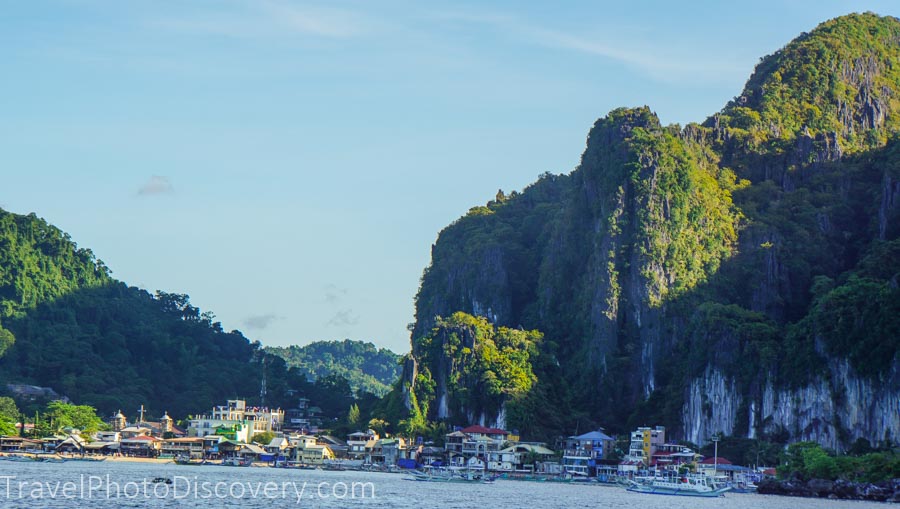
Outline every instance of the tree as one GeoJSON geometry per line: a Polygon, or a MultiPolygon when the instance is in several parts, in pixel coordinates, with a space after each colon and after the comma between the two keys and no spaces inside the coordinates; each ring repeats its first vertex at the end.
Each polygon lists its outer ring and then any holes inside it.
{"type": "Polygon", "coordinates": [[[388,422],[382,419],[378,418],[372,418],[368,424],[369,428],[373,430],[381,436],[384,436],[385,430],[388,428],[389,424],[388,422]]]}
{"type": "Polygon", "coordinates": [[[359,421],[360,417],[360,413],[358,405],[355,403],[350,406],[347,417],[347,422],[351,427],[357,425],[359,421]]]}
{"type": "Polygon", "coordinates": [[[19,417],[19,412],[14,401],[8,397],[0,397],[0,435],[14,435],[17,433],[15,425],[19,417]]]}
{"type": "Polygon", "coordinates": [[[274,432],[270,431],[265,432],[257,433],[251,437],[250,441],[262,445],[268,445],[276,436],[274,432]]]}
{"type": "Polygon", "coordinates": [[[96,411],[93,407],[86,405],[75,405],[59,401],[52,401],[47,405],[47,409],[45,413],[44,420],[49,420],[50,424],[50,429],[57,432],[66,428],[72,428],[77,429],[86,434],[95,432],[107,427],[105,423],[96,415],[96,411]]]}
{"type": "Polygon", "coordinates": [[[9,331],[1,327],[0,328],[0,356],[1,358],[8,348],[14,344],[15,338],[13,334],[9,331]]]}

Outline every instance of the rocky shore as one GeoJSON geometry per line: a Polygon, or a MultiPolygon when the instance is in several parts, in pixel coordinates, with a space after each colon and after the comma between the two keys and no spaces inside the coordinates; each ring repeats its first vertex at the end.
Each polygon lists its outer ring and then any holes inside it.
{"type": "Polygon", "coordinates": [[[795,479],[783,480],[765,479],[758,484],[758,493],[804,497],[855,500],[863,500],[900,503],[900,479],[876,483],[863,483],[840,480],[832,481],[821,479],[813,479],[806,481],[795,479]]]}

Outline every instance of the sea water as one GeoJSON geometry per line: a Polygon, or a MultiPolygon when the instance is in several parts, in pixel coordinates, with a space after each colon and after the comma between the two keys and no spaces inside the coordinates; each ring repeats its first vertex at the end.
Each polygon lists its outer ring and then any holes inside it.
{"type": "Polygon", "coordinates": [[[194,466],[167,464],[118,462],[69,462],[60,464],[0,462],[0,508],[145,507],[159,508],[166,507],[315,508],[363,507],[368,508],[478,508],[501,509],[574,508],[673,509],[714,508],[743,509],[824,509],[885,507],[875,502],[841,501],[730,493],[715,499],[638,494],[613,486],[499,480],[491,484],[463,484],[408,481],[400,474],[366,472],[305,470],[250,467],[194,466]],[[171,479],[171,484],[152,482],[158,478],[171,479]]]}

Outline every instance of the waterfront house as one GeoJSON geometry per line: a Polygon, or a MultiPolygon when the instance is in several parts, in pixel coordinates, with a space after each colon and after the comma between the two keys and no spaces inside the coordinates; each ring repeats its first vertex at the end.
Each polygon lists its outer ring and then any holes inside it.
{"type": "Polygon", "coordinates": [[[333,453],[327,445],[321,445],[314,436],[305,435],[297,437],[293,440],[294,446],[294,460],[303,464],[318,465],[324,464],[326,460],[332,460],[335,458],[333,453]]]}
{"type": "Polygon", "coordinates": [[[733,464],[730,460],[722,457],[707,457],[697,462],[697,471],[709,476],[727,477],[729,480],[733,480],[736,475],[740,476],[745,475],[751,472],[750,468],[733,464]]]}
{"type": "Polygon", "coordinates": [[[700,456],[691,449],[683,445],[666,443],[657,447],[651,458],[650,466],[654,467],[658,470],[663,469],[671,469],[676,470],[682,466],[694,463],[700,456]]]}
{"type": "Polygon", "coordinates": [[[285,437],[281,437],[275,436],[264,448],[267,453],[273,455],[279,455],[291,445],[290,441],[285,437]]]}
{"type": "Polygon", "coordinates": [[[126,456],[141,457],[156,457],[159,451],[161,440],[155,437],[148,435],[140,435],[130,438],[122,438],[119,449],[122,455],[126,456]]]}
{"type": "Polygon", "coordinates": [[[488,469],[498,471],[534,471],[536,463],[547,461],[551,459],[555,455],[554,451],[550,450],[542,444],[536,443],[524,443],[520,442],[499,451],[490,453],[488,464],[488,469]]]}
{"type": "Polygon", "coordinates": [[[596,476],[599,462],[609,457],[615,445],[615,440],[601,430],[597,430],[580,435],[568,437],[565,442],[565,448],[562,459],[563,471],[574,475],[589,476],[596,476]]]}
{"type": "Polygon", "coordinates": [[[200,437],[182,437],[180,438],[171,438],[162,440],[160,448],[160,454],[173,457],[204,458],[204,439],[200,437]]]}
{"type": "Polygon", "coordinates": [[[660,426],[654,427],[640,427],[631,433],[629,451],[625,458],[628,461],[639,461],[645,466],[649,466],[659,447],[666,443],[666,438],[665,427],[660,426]]]}
{"type": "Polygon", "coordinates": [[[317,437],[317,443],[320,445],[326,446],[333,452],[335,459],[342,459],[348,457],[349,448],[346,442],[336,437],[329,435],[321,435],[317,437]]]}
{"type": "Polygon", "coordinates": [[[119,452],[120,442],[104,441],[96,441],[84,444],[83,451],[85,454],[96,455],[109,455],[117,453],[119,452]]]}
{"type": "Polygon", "coordinates": [[[17,436],[0,436],[0,452],[4,452],[8,453],[13,452],[38,451],[43,450],[43,442],[39,440],[30,439],[17,436]]]}
{"type": "Polygon", "coordinates": [[[383,438],[373,442],[367,456],[367,463],[375,465],[396,465],[399,459],[404,458],[403,454],[406,448],[406,444],[404,438],[383,438]]]}
{"type": "Polygon", "coordinates": [[[443,464],[445,450],[434,446],[430,445],[422,447],[418,452],[417,458],[417,462],[423,465],[432,465],[439,466],[443,464]]]}
{"type": "Polygon", "coordinates": [[[369,443],[379,439],[378,434],[373,430],[369,429],[364,432],[359,431],[349,434],[346,442],[348,449],[348,456],[350,459],[359,460],[365,459],[367,452],[366,447],[369,443]]]}
{"type": "Polygon", "coordinates": [[[93,436],[94,440],[104,442],[118,442],[122,439],[121,432],[117,431],[96,431],[93,436]]]}

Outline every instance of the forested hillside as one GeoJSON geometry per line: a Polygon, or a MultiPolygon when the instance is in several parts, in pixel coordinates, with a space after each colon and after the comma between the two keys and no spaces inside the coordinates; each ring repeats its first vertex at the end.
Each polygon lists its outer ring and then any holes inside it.
{"type": "Polygon", "coordinates": [[[356,392],[368,392],[382,397],[397,380],[400,374],[399,356],[386,348],[378,348],[372,343],[346,339],[342,341],[319,341],[301,346],[294,345],[286,347],[266,347],[266,352],[283,358],[289,367],[297,368],[313,380],[330,375],[337,375],[346,379],[356,392]]]}
{"type": "MultiPolygon", "coordinates": [[[[308,382],[305,372],[287,367],[282,359],[265,353],[258,342],[251,342],[238,331],[224,331],[211,312],[203,312],[191,304],[187,295],[157,291],[155,295],[113,279],[105,265],[88,250],[78,247],[68,235],[33,214],[26,216],[0,211],[0,392],[10,383],[46,386],[81,404],[96,406],[103,416],[122,408],[132,419],[142,404],[152,419],[166,412],[179,418],[206,411],[230,398],[246,398],[253,404],[263,403],[260,392],[264,372],[267,380],[266,405],[289,407],[297,403],[294,390],[315,400],[328,416],[343,416],[354,400],[349,383],[339,376],[324,377],[315,384],[308,382]]],[[[22,401],[23,409],[28,410],[29,401],[22,401]]]]}

